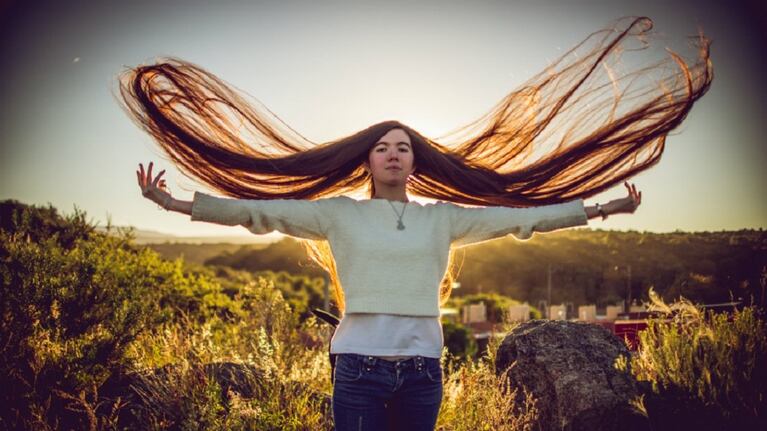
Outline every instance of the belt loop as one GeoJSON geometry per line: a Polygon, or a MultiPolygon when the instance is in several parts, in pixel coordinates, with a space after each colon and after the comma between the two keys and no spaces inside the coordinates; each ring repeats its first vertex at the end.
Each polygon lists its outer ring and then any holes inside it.
{"type": "Polygon", "coordinates": [[[367,355],[369,356],[363,356],[363,361],[365,365],[369,372],[371,367],[375,366],[376,363],[378,359],[377,357],[367,355]]]}

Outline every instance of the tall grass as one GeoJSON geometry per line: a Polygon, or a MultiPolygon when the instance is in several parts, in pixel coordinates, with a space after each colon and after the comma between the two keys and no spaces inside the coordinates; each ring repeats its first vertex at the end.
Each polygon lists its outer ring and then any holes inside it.
{"type": "Polygon", "coordinates": [[[707,311],[684,299],[668,305],[651,288],[649,310],[660,312],[660,318],[649,319],[647,330],[640,332],[640,348],[637,356],[633,359],[632,368],[638,380],[649,382],[655,394],[682,394],[702,406],[718,410],[724,418],[746,417],[764,423],[767,416],[767,329],[763,313],[757,307],[747,306],[730,314],[707,311]]]}
{"type": "Polygon", "coordinates": [[[144,422],[153,424],[153,429],[185,429],[187,425],[195,429],[235,429],[284,430],[331,429],[329,405],[326,399],[330,389],[329,366],[325,349],[305,346],[305,337],[327,338],[330,330],[322,327],[312,318],[300,325],[281,293],[270,281],[263,278],[244,287],[236,299],[247,312],[236,320],[211,319],[198,326],[192,323],[172,325],[140,337],[132,347],[131,354],[137,369],[146,373],[137,389],[145,407],[140,413],[144,422]],[[221,379],[208,364],[235,364],[236,373],[231,377],[232,385],[222,389],[221,379]],[[148,372],[161,367],[163,374],[148,372]]]}
{"type": "MultiPolygon", "coordinates": [[[[262,279],[248,287],[246,296],[239,299],[254,317],[226,324],[208,322],[200,327],[169,326],[160,331],[140,337],[132,347],[131,356],[137,365],[147,370],[164,369],[162,374],[147,374],[136,388],[146,408],[138,413],[144,423],[151,424],[152,430],[187,429],[332,430],[333,426],[329,400],[332,393],[329,364],[325,348],[314,349],[301,345],[296,334],[300,332],[323,340],[330,336],[328,328],[311,319],[302,324],[294,323],[292,311],[286,307],[282,296],[268,280],[262,279]],[[253,389],[247,396],[230,389],[225,394],[210,371],[204,371],[204,364],[230,362],[245,366],[240,386],[253,389]]],[[[445,394],[438,421],[438,430],[530,430],[537,413],[531,396],[523,406],[514,405],[515,393],[510,390],[506,381],[494,372],[494,357],[490,353],[478,360],[453,358],[445,349],[443,353],[445,394]]],[[[494,341],[493,352],[500,341],[494,341]]]]}
{"type": "MultiPolygon", "coordinates": [[[[525,401],[517,403],[517,389],[511,389],[505,373],[495,373],[495,353],[502,339],[491,337],[486,354],[476,360],[470,358],[454,358],[444,348],[442,361],[444,368],[444,397],[437,424],[437,430],[446,431],[492,430],[507,431],[531,431],[535,425],[538,417],[536,402],[531,393],[524,392],[520,398],[525,401]]],[[[507,332],[509,325],[502,332],[507,332]]]]}

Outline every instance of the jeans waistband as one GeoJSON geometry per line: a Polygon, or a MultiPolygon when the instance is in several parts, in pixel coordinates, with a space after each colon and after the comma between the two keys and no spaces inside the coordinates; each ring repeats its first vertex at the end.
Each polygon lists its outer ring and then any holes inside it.
{"type": "Polygon", "coordinates": [[[370,355],[363,355],[351,353],[342,353],[339,355],[347,355],[352,358],[361,362],[367,367],[379,366],[387,369],[404,368],[411,368],[421,371],[428,362],[435,361],[439,362],[439,358],[429,358],[418,355],[407,359],[392,361],[370,355]]]}

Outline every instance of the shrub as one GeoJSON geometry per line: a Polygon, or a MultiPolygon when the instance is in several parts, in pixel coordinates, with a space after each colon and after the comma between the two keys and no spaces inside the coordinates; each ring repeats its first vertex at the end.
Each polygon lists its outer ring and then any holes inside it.
{"type": "Polygon", "coordinates": [[[731,314],[708,312],[684,299],[670,305],[665,304],[651,288],[651,310],[661,312],[661,317],[649,319],[647,329],[639,333],[640,345],[638,354],[633,361],[632,368],[638,380],[649,382],[655,394],[668,395],[694,406],[715,412],[729,423],[755,421],[767,422],[767,408],[764,401],[767,396],[767,370],[764,366],[767,361],[767,327],[763,316],[757,308],[750,306],[735,311],[731,314]]]}
{"type": "Polygon", "coordinates": [[[7,213],[0,234],[0,306],[3,330],[0,336],[0,386],[14,390],[4,390],[0,399],[0,422],[8,429],[42,428],[46,423],[85,430],[101,424],[115,405],[99,402],[98,389],[111,373],[127,366],[125,352],[131,342],[160,316],[157,304],[157,284],[162,282],[168,266],[153,254],[135,252],[124,238],[96,234],[80,213],[60,220],[54,210],[16,206],[9,212],[7,202],[3,208],[7,213]]]}
{"type": "Polygon", "coordinates": [[[470,330],[462,324],[445,321],[443,324],[443,337],[445,346],[450,354],[459,358],[467,358],[476,355],[478,348],[477,344],[470,330]]]}
{"type": "Polygon", "coordinates": [[[197,424],[193,429],[274,430],[332,429],[332,417],[327,399],[330,391],[329,364],[326,350],[308,348],[302,341],[302,336],[327,337],[327,329],[312,318],[301,324],[298,317],[271,280],[261,278],[242,287],[235,300],[240,305],[238,318],[226,321],[214,318],[202,325],[170,323],[144,334],[134,343],[131,356],[135,359],[136,366],[144,368],[139,394],[141,405],[134,413],[142,423],[150,423],[154,429],[176,429],[197,424]],[[210,370],[209,364],[235,364],[240,371],[237,386],[250,388],[248,393],[221,387],[220,380],[210,370]]]}

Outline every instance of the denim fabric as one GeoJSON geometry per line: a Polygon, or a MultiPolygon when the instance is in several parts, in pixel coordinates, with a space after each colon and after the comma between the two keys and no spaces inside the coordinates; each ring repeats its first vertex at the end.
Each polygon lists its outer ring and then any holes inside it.
{"type": "Polygon", "coordinates": [[[435,426],[443,395],[442,371],[439,358],[431,358],[419,356],[397,361],[389,361],[377,357],[347,353],[337,354],[333,379],[332,408],[336,431],[363,431],[392,430],[433,431],[435,426]]]}

